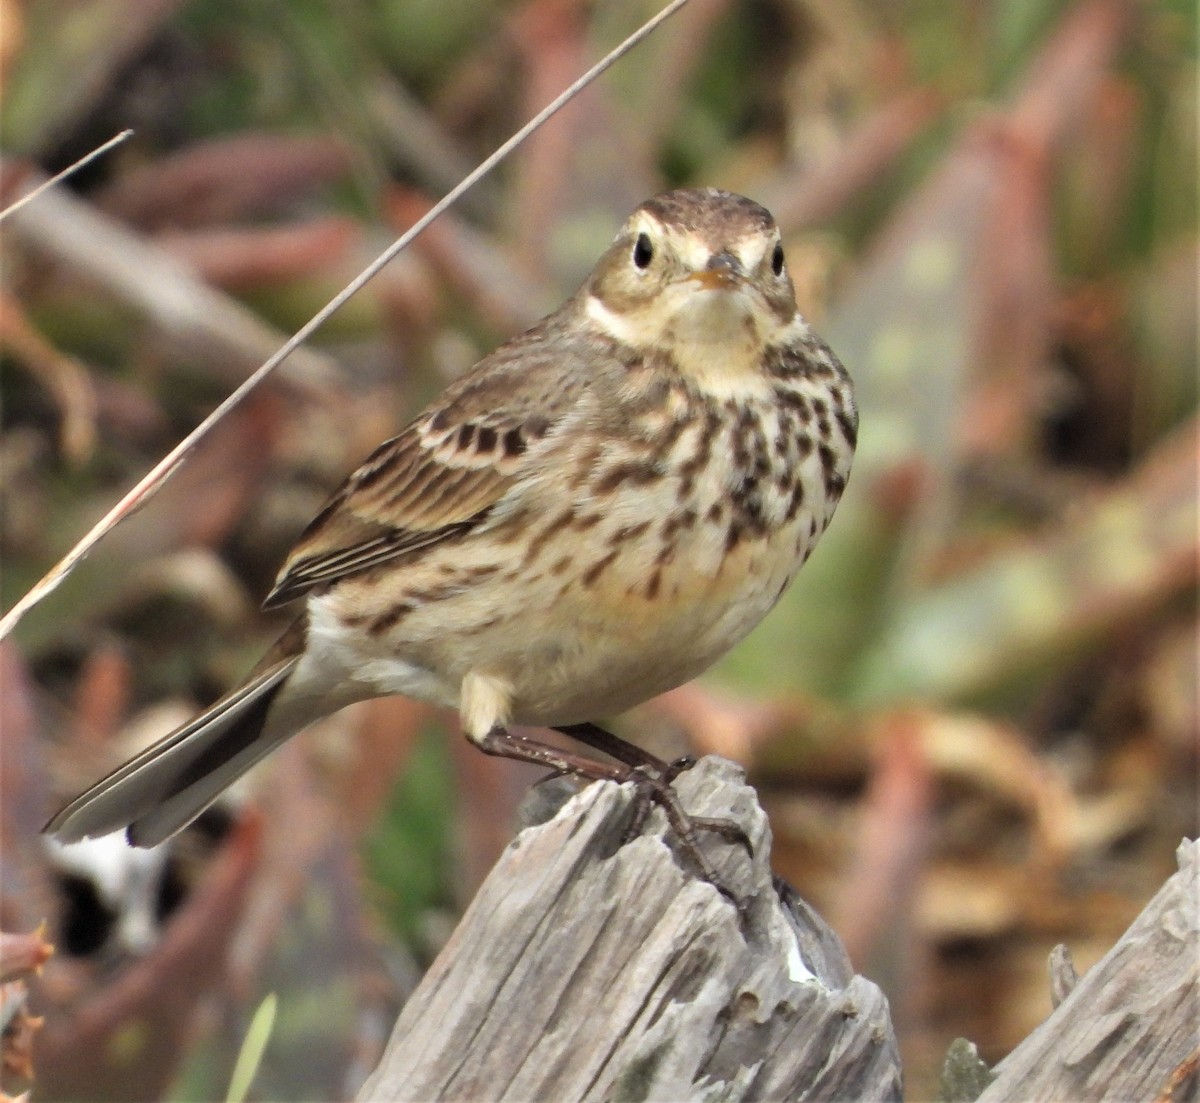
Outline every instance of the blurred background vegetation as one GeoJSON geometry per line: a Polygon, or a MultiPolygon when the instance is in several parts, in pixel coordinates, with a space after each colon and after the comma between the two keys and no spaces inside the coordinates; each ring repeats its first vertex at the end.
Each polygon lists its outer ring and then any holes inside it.
{"type": "MultiPolygon", "coordinates": [[[[1046,954],[1065,941],[1082,969],[1098,959],[1173,868],[1174,846],[1197,829],[1196,18],[1191,0],[901,0],[694,0],[418,240],[207,439],[163,492],[111,536],[3,647],[0,927],[27,932],[45,917],[58,951],[32,986],[30,1009],[46,1018],[32,1049],[40,1099],[221,1098],[254,1007],[277,991],[279,1014],[254,1090],[257,1098],[312,1100],[349,1096],[372,1066],[397,1007],[511,834],[531,772],[469,751],[449,717],[400,699],[346,709],[260,767],[236,800],[139,867],[118,847],[73,856],[45,850],[36,832],[59,801],[232,685],[287,622],[256,610],[291,542],[340,478],[459,371],[570,294],[632,206],[669,185],[715,183],[770,205],[783,227],[802,308],[850,367],[861,394],[862,434],[854,478],[830,532],[780,609],[716,671],[616,722],[659,753],[718,752],[744,763],[773,819],[776,867],[840,930],[858,969],[886,988],[904,1049],[909,1098],[929,1098],[949,1040],[965,1034],[994,1062],[1049,1012],[1046,954]]],[[[467,169],[659,5],[641,0],[373,0],[227,5],[208,0],[0,0],[4,203],[126,126],[136,137],[2,226],[1,604],[8,609],[146,469],[467,169]]],[[[31,1027],[8,992],[6,1086],[20,1088],[31,1027]]]]}

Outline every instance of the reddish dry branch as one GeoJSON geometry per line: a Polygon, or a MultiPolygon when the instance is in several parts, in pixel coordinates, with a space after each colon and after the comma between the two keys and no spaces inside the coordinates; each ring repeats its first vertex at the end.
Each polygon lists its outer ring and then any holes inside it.
{"type": "MultiPolygon", "coordinates": [[[[240,383],[258,363],[282,346],[285,335],[277,332],[241,303],[202,282],[163,249],[63,189],[52,189],[6,222],[5,231],[12,243],[39,260],[57,263],[73,275],[93,282],[115,301],[135,308],[167,341],[171,350],[186,362],[193,359],[230,383],[240,383]]],[[[306,347],[292,352],[285,380],[323,389],[339,372],[325,355],[306,347]]],[[[0,178],[14,170],[15,161],[0,158],[0,178]]],[[[38,173],[26,174],[27,187],[41,182],[38,173]]]]}
{"type": "Polygon", "coordinates": [[[54,953],[54,946],[45,939],[45,924],[40,924],[34,931],[27,933],[0,932],[0,983],[9,981],[28,973],[39,971],[54,953]]]}
{"type": "Polygon", "coordinates": [[[876,986],[854,975],[835,934],[802,904],[783,905],[771,879],[767,820],[737,766],[710,756],[680,778],[676,789],[691,815],[733,819],[753,842],[753,861],[740,846],[707,834],[701,843],[726,885],[749,901],[744,923],[726,897],[682,867],[663,838],[662,813],[654,811],[647,832],[628,842],[623,840],[634,809],[632,787],[597,782],[572,799],[549,821],[521,832],[489,876],[446,947],[406,1006],[379,1067],[360,1092],[359,1100],[564,1099],[899,1099],[900,1067],[886,1001],[876,986]]]}

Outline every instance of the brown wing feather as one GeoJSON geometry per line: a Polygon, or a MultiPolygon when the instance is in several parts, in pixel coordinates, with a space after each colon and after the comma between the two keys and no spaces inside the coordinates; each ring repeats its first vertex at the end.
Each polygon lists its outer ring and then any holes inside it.
{"type": "Polygon", "coordinates": [[[482,521],[541,450],[540,444],[574,407],[589,378],[586,371],[563,372],[563,360],[591,359],[596,346],[565,338],[560,328],[564,310],[484,359],[398,436],[379,447],[348,479],[305,530],[286,561],[263,607],[271,608],[366,569],[416,553],[469,530],[482,521]]]}
{"type": "Polygon", "coordinates": [[[422,439],[422,425],[418,422],[383,446],[354,473],[307,528],[286,561],[263,607],[270,608],[292,600],[315,588],[428,547],[471,528],[482,519],[511,483],[513,474],[494,465],[480,470],[458,471],[422,439]]]}

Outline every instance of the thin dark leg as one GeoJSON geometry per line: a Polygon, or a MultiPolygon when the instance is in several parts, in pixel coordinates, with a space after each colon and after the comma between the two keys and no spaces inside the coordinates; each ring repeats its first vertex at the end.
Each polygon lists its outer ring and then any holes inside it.
{"type": "Polygon", "coordinates": [[[590,780],[609,780],[620,783],[630,780],[633,769],[626,764],[609,764],[565,751],[551,745],[495,727],[481,738],[472,740],[485,754],[518,760],[544,766],[562,774],[570,774],[590,780]]]}
{"type": "MultiPolygon", "coordinates": [[[[686,755],[667,763],[639,747],[622,739],[593,723],[584,723],[557,726],[553,729],[590,746],[632,767],[649,772],[666,787],[670,786],[680,774],[693,767],[697,761],[694,756],[686,755]]],[[[693,829],[707,830],[717,833],[727,840],[743,846],[752,857],[752,846],[744,831],[737,825],[730,821],[708,817],[689,817],[688,821],[693,829]]],[[[644,826],[648,809],[644,804],[630,827],[630,838],[635,837],[644,826]]],[[[665,802],[660,799],[656,802],[666,807],[665,802]]],[[[685,815],[680,808],[679,815],[685,815]]]]}
{"type": "Polygon", "coordinates": [[[620,761],[632,766],[645,768],[654,772],[666,782],[671,783],[682,773],[694,766],[697,760],[691,755],[685,755],[667,763],[639,747],[590,722],[558,726],[553,729],[603,752],[620,761]]]}
{"type": "MultiPolygon", "coordinates": [[[[645,801],[652,801],[662,807],[673,832],[683,851],[704,880],[713,885],[742,911],[742,902],[724,885],[699,848],[696,827],[710,828],[723,833],[732,826],[743,841],[745,837],[737,826],[727,822],[689,817],[682,808],[673,789],[647,764],[605,763],[563,751],[548,744],[495,727],[482,737],[471,740],[485,753],[541,765],[561,773],[573,774],[592,780],[609,780],[619,783],[634,782],[645,801]]],[[[622,740],[615,741],[654,761],[659,761],[622,740]]],[[[635,811],[635,819],[644,823],[645,814],[635,811]]]]}
{"type": "Polygon", "coordinates": [[[622,739],[593,723],[583,723],[557,726],[553,729],[596,749],[629,766],[646,768],[661,776],[669,770],[669,765],[643,749],[622,739]]]}

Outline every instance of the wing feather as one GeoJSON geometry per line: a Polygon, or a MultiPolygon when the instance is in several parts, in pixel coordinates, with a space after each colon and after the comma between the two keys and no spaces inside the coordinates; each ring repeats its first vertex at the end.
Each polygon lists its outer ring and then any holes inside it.
{"type": "Polygon", "coordinates": [[[477,526],[550,446],[555,429],[570,416],[588,385],[587,363],[595,354],[595,345],[566,339],[555,316],[493,353],[450,388],[400,434],[382,445],[353,473],[308,526],[287,559],[263,607],[272,608],[367,569],[421,553],[449,539],[458,538],[477,526]],[[572,360],[579,370],[564,370],[564,363],[572,360]]]}
{"type": "Polygon", "coordinates": [[[404,455],[409,462],[387,463],[389,469],[383,477],[376,475],[379,452],[351,477],[303,534],[288,558],[263,606],[269,609],[357,573],[421,551],[463,533],[482,520],[512,482],[512,472],[493,467],[466,479],[423,438],[421,423],[415,423],[383,447],[404,455]]]}

